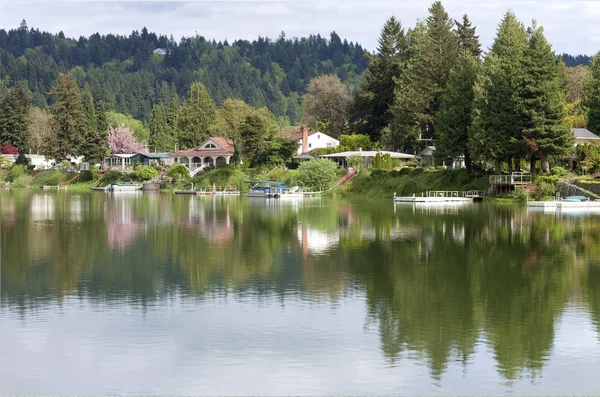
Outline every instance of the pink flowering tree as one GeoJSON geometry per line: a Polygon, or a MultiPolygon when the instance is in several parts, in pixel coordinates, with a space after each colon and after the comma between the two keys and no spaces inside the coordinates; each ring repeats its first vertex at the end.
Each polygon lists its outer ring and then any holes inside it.
{"type": "Polygon", "coordinates": [[[136,140],[130,129],[121,127],[113,128],[111,127],[109,131],[108,140],[108,146],[113,154],[131,154],[141,152],[147,152],[144,144],[136,140]]]}

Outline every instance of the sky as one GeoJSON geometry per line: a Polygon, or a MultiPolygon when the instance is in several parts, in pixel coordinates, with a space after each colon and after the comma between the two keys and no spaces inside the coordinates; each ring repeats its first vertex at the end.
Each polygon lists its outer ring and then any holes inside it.
{"type": "MultiPolygon", "coordinates": [[[[94,33],[128,34],[145,26],[149,31],[174,36],[177,41],[182,37],[198,34],[216,40],[254,39],[258,36],[276,38],[283,30],[288,38],[320,34],[328,37],[333,30],[343,39],[359,43],[372,52],[376,49],[380,29],[387,18],[394,15],[407,27],[413,26],[418,19],[425,19],[431,1],[409,0],[317,0],[272,0],[256,1],[252,0],[174,1],[104,1],[82,0],[76,1],[0,0],[0,28],[16,28],[24,18],[29,26],[56,33],[63,31],[67,37],[89,36],[94,33]]],[[[506,10],[512,10],[525,25],[530,25],[532,20],[544,27],[546,35],[557,53],[594,54],[600,50],[600,0],[446,0],[442,2],[452,18],[459,19],[466,12],[477,29],[485,49],[492,44],[498,24],[506,10]]]]}

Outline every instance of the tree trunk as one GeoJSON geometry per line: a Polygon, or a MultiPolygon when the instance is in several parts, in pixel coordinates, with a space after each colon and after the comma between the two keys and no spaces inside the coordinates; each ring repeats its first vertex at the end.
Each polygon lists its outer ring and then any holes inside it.
{"type": "Polygon", "coordinates": [[[515,172],[520,172],[521,170],[520,164],[521,160],[520,158],[515,158],[514,161],[514,168],[515,172]]]}
{"type": "Polygon", "coordinates": [[[508,173],[511,174],[513,173],[513,165],[512,158],[508,158],[507,163],[508,173]]]}
{"type": "Polygon", "coordinates": [[[543,170],[545,174],[549,175],[550,173],[550,165],[548,155],[544,154],[543,154],[541,159],[542,165],[543,170]]]}
{"type": "Polygon", "coordinates": [[[501,161],[499,159],[495,159],[495,162],[496,174],[501,175],[501,161]]]}
{"type": "Polygon", "coordinates": [[[470,174],[472,171],[472,161],[471,159],[469,150],[466,149],[464,153],[464,155],[465,167],[468,174],[470,174]]]}
{"type": "Polygon", "coordinates": [[[534,156],[532,155],[530,159],[530,172],[532,176],[532,180],[535,173],[535,161],[536,161],[534,156]]]}

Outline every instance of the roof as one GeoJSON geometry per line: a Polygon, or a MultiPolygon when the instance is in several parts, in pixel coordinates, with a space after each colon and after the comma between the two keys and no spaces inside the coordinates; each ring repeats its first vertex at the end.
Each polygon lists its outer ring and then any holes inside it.
{"type": "MultiPolygon", "coordinates": [[[[303,138],[303,134],[301,131],[295,133],[290,136],[290,139],[295,140],[300,140],[303,138]]],[[[315,135],[313,134],[320,133],[326,135],[328,135],[317,131],[308,131],[308,136],[315,135]]]]}
{"type": "Polygon", "coordinates": [[[389,154],[391,158],[406,159],[411,159],[416,157],[414,155],[397,152],[383,151],[348,151],[344,152],[329,154],[320,156],[318,157],[335,158],[342,158],[340,157],[348,158],[356,155],[364,157],[375,157],[377,153],[383,154],[389,154]]]}
{"type": "Polygon", "coordinates": [[[112,153],[110,157],[128,158],[134,157],[135,156],[141,153],[126,154],[112,153]]]}
{"type": "Polygon", "coordinates": [[[429,157],[433,155],[431,154],[426,154],[424,153],[428,151],[433,152],[436,150],[435,146],[427,146],[417,154],[416,157],[424,157],[422,156],[429,157]]]}
{"type": "Polygon", "coordinates": [[[191,156],[204,155],[216,156],[231,155],[234,153],[234,148],[233,143],[225,138],[221,137],[210,137],[200,145],[194,149],[182,150],[170,153],[168,154],[171,156],[187,155],[191,156]],[[211,141],[216,144],[220,148],[213,149],[201,148],[205,145],[211,141]]]}
{"type": "Polygon", "coordinates": [[[169,157],[169,153],[164,152],[162,153],[138,153],[141,155],[148,158],[152,159],[167,158],[169,157]]]}
{"type": "Polygon", "coordinates": [[[316,158],[315,157],[307,153],[303,153],[299,155],[298,155],[292,158],[297,159],[304,159],[308,160],[316,158]]]}
{"type": "Polygon", "coordinates": [[[587,129],[585,128],[572,128],[572,130],[574,134],[576,139],[600,139],[600,137],[599,137],[587,129]]]}

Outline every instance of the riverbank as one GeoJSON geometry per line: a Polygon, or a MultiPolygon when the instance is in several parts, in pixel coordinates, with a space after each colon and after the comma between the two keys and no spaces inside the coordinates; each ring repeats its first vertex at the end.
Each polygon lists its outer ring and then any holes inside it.
{"type": "Polygon", "coordinates": [[[373,170],[362,170],[345,185],[333,189],[330,194],[335,196],[346,197],[369,197],[392,198],[395,192],[398,196],[410,196],[420,194],[429,191],[465,191],[472,190],[487,191],[489,184],[489,175],[476,173],[469,174],[464,170],[455,170],[451,169],[441,170],[426,170],[419,168],[411,169],[407,168],[397,171],[373,170]]]}

